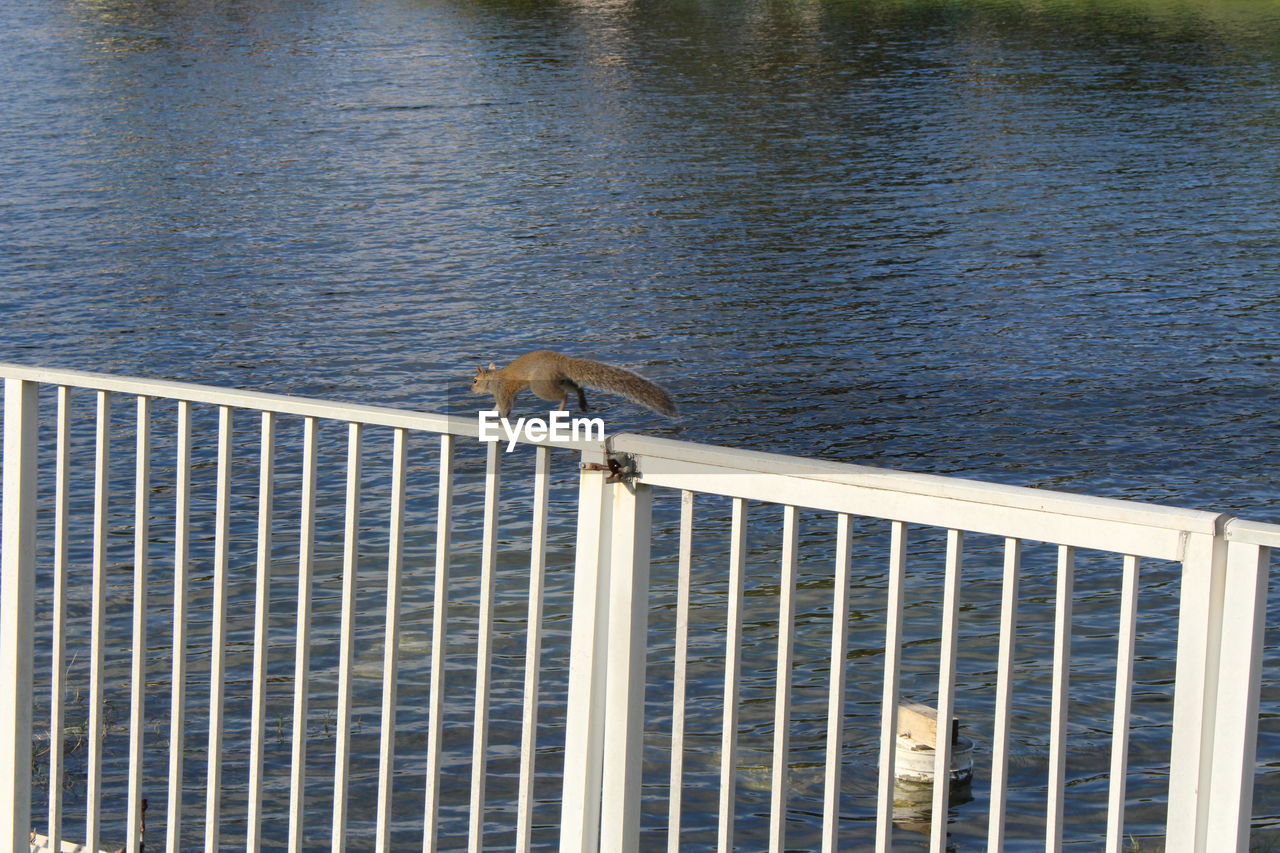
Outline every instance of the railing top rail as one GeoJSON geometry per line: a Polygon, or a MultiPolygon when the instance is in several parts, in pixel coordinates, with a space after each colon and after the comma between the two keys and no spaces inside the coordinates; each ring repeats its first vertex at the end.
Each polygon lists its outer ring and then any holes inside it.
{"type": "Polygon", "coordinates": [[[1280,524],[1276,524],[1240,519],[1231,519],[1224,525],[1224,537],[1229,541],[1237,541],[1272,548],[1280,549],[1280,524]]]}
{"type": "Polygon", "coordinates": [[[901,493],[1080,518],[1123,523],[1191,533],[1215,535],[1228,516],[1220,513],[1179,508],[1119,499],[1095,497],[1020,486],[1012,486],[941,475],[907,472],[652,437],[635,434],[615,434],[609,438],[612,451],[636,455],[643,477],[645,457],[714,468],[730,472],[778,475],[901,493]]]}
{"type": "MultiPolygon", "coordinates": [[[[114,392],[292,415],[479,438],[479,428],[476,418],[332,401],[294,396],[216,387],[176,381],[133,378],[69,369],[49,369],[0,362],[0,377],[32,381],[40,383],[114,392]]],[[[601,452],[604,444],[600,441],[548,440],[532,442],[523,439],[519,442],[589,452],[601,452]]]]}
{"type": "MultiPolygon", "coordinates": [[[[861,488],[985,506],[1197,534],[1216,535],[1230,516],[1218,513],[984,482],[949,476],[898,471],[619,432],[603,442],[520,439],[519,443],[557,447],[595,454],[610,450],[690,466],[690,470],[779,476],[861,488]]],[[[77,370],[43,368],[0,362],[0,376],[44,383],[294,415],[472,437],[479,437],[479,425],[474,417],[448,415],[170,381],[125,377],[77,370]]],[[[1280,526],[1232,519],[1232,538],[1280,547],[1280,526]]]]}

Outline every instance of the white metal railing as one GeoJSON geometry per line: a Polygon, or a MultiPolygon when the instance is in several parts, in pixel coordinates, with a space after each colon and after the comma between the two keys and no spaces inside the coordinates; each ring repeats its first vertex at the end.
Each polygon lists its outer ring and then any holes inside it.
{"type": "MultiPolygon", "coordinates": [[[[681,849],[695,503],[700,495],[731,499],[716,847],[727,852],[735,843],[748,517],[755,503],[782,507],[768,830],[760,843],[775,851],[786,847],[797,621],[798,510],[834,515],[830,652],[821,803],[823,851],[845,849],[840,798],[844,754],[852,549],[855,526],[875,519],[889,524],[874,844],[889,851],[894,831],[894,773],[909,539],[916,527],[946,533],[937,692],[938,731],[949,732],[956,707],[955,679],[966,536],[977,534],[1004,540],[987,833],[989,850],[1004,849],[1022,555],[1029,542],[1057,545],[1045,833],[1046,849],[1062,847],[1073,591],[1077,550],[1114,553],[1121,568],[1106,837],[1108,851],[1122,849],[1139,579],[1143,559],[1181,563],[1168,793],[1167,846],[1174,851],[1247,850],[1252,799],[1269,552],[1280,545],[1280,527],[1201,512],[795,458],[632,435],[616,435],[603,442],[539,442],[535,448],[518,782],[514,797],[516,848],[531,849],[551,478],[556,447],[580,454],[559,838],[562,851],[635,851],[640,845],[654,494],[679,495],[671,749],[666,834],[669,851],[681,849]]],[[[132,599],[126,849],[138,850],[141,828],[147,696],[151,569],[155,401],[177,401],[173,432],[172,628],[165,833],[168,850],[181,849],[184,825],[202,826],[206,851],[221,845],[227,689],[227,662],[234,419],[248,409],[260,419],[245,835],[248,850],[260,849],[264,822],[286,820],[291,851],[314,845],[314,803],[308,803],[308,729],[316,549],[319,423],[347,424],[331,816],[327,847],[346,849],[351,785],[352,686],[364,522],[362,452],[368,429],[391,430],[374,838],[377,850],[392,849],[392,825],[406,816],[403,800],[394,800],[405,534],[409,524],[434,526],[434,572],[425,747],[424,798],[414,806],[425,852],[439,848],[449,632],[459,440],[478,435],[473,419],[172,383],[0,364],[4,378],[3,584],[0,588],[0,804],[0,835],[22,850],[32,829],[33,660],[36,628],[51,630],[48,834],[53,850],[68,835],[62,811],[66,693],[69,484],[72,389],[90,389],[96,398],[85,824],[85,846],[97,850],[102,821],[104,655],[110,585],[112,402],[122,395],[135,398],[132,599]],[[288,807],[272,814],[263,789],[279,428],[300,418],[302,431],[288,807]],[[193,408],[217,410],[212,562],[206,798],[199,818],[184,822],[189,724],[193,408]],[[438,436],[434,517],[412,518],[406,499],[409,436],[438,436]],[[41,472],[41,386],[54,387],[53,469],[41,472]],[[37,558],[38,509],[53,515],[46,557],[37,558]],[[35,613],[37,584],[50,586],[48,621],[35,613]]],[[[467,824],[468,849],[483,850],[491,802],[486,790],[503,460],[500,444],[489,444],[484,465],[467,824]]],[[[936,753],[930,847],[946,848],[951,740],[942,737],[936,753]]]]}
{"type": "MultiPolygon", "coordinates": [[[[964,530],[1006,537],[988,849],[1003,849],[1008,723],[1020,542],[1029,540],[1059,544],[1053,711],[1046,848],[1061,849],[1063,828],[1065,737],[1064,726],[1075,549],[1084,548],[1115,552],[1123,558],[1106,849],[1122,850],[1130,702],[1140,557],[1178,561],[1183,565],[1166,842],[1170,850],[1246,850],[1251,806],[1269,548],[1280,542],[1280,526],[1231,519],[1222,515],[929,476],[907,474],[633,436],[615,436],[612,450],[630,455],[641,474],[636,492],[663,487],[733,496],[734,530],[732,539],[719,849],[732,848],[736,667],[740,628],[735,610],[742,598],[740,554],[747,500],[813,508],[892,520],[876,849],[890,848],[893,825],[892,770],[894,763],[903,577],[908,523],[947,529],[947,546],[938,711],[939,732],[951,727],[957,600],[964,530]]],[[[949,740],[942,738],[936,754],[931,849],[945,848],[949,740]]],[[[838,815],[829,796],[824,817],[825,850],[835,850],[838,815]]],[[[775,826],[785,797],[785,781],[775,774],[773,792],[775,826]]],[[[785,720],[785,668],[779,667],[779,723],[785,720]]],[[[839,766],[828,761],[827,792],[839,782],[839,766]]],[[[833,612],[842,615],[847,589],[839,585],[833,612]]],[[[783,590],[788,589],[789,547],[783,544],[783,590]]],[[[833,647],[833,672],[844,657],[833,647]]],[[[782,849],[775,834],[770,849],[782,849]]]]}

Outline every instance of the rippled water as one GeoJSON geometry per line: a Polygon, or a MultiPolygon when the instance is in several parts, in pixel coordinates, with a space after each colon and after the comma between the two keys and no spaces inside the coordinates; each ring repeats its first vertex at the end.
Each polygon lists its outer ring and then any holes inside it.
{"type": "MultiPolygon", "coordinates": [[[[686,415],[672,424],[610,404],[611,427],[832,459],[1223,510],[1280,521],[1280,475],[1269,454],[1280,436],[1280,197],[1274,132],[1280,113],[1280,4],[1269,2],[835,0],[804,2],[454,2],[434,0],[180,2],[16,0],[0,10],[0,200],[0,359],[454,411],[475,407],[464,391],[470,366],[545,345],[637,367],[672,388],[686,415]]],[[[1082,586],[1077,612],[1115,612],[1112,575],[1082,586]]],[[[1272,767],[1259,780],[1260,824],[1280,820],[1280,774],[1272,767]]],[[[1107,669],[1115,616],[1097,634],[1078,666],[1107,669]]],[[[1027,673],[1045,668],[1044,625],[1028,639],[1027,673]]],[[[961,688],[983,696],[991,676],[976,659],[961,688]]],[[[960,833],[983,822],[980,802],[957,808],[960,833]]],[[[1173,638],[1153,626],[1148,655],[1168,659],[1173,638]]],[[[1274,765],[1277,737],[1264,727],[1262,763],[1274,765]]],[[[975,614],[999,588],[969,590],[975,614]]],[[[1136,822],[1149,833],[1162,822],[1155,807],[1136,822]]],[[[884,585],[879,563],[868,562],[864,583],[884,585]]],[[[799,817],[794,837],[808,839],[813,819],[799,817]]],[[[1156,566],[1152,590],[1177,583],[1156,566]]],[[[856,700],[876,711],[874,682],[856,700]]],[[[714,699],[715,667],[699,682],[714,699]]],[[[1097,783],[1082,757],[1080,785],[1097,783]]]]}

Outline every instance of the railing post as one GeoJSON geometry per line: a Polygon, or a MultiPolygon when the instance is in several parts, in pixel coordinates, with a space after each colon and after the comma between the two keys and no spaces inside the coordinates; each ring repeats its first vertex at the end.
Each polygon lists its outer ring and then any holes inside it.
{"type": "MultiPolygon", "coordinates": [[[[1184,554],[1180,596],[1166,840],[1166,849],[1172,853],[1208,853],[1211,841],[1215,852],[1228,850],[1209,835],[1217,732],[1219,723],[1219,694],[1223,656],[1224,614],[1227,583],[1227,542],[1220,534],[1188,534],[1184,554]]],[[[1223,754],[1221,760],[1229,763],[1232,759],[1223,754]]]]}
{"type": "Polygon", "coordinates": [[[1263,643],[1268,591],[1269,548],[1246,542],[1228,542],[1221,647],[1221,672],[1218,682],[1216,719],[1207,832],[1215,851],[1248,851],[1256,760],[1263,643]]]}
{"type": "Polygon", "coordinates": [[[602,793],[600,850],[612,853],[635,853],[639,848],[639,836],[649,592],[652,487],[641,484],[617,483],[613,487],[612,547],[609,567],[608,660],[605,708],[604,772],[602,793]]]}
{"type": "Polygon", "coordinates": [[[37,384],[29,380],[5,379],[3,497],[0,584],[0,846],[16,851],[28,849],[31,829],[31,746],[32,724],[34,587],[35,583],[37,384]]]}
{"type": "Polygon", "coordinates": [[[611,558],[611,525],[614,501],[611,487],[605,482],[609,472],[599,467],[587,467],[589,454],[584,454],[580,477],[570,655],[569,691],[566,718],[567,735],[564,762],[560,852],[565,853],[595,853],[599,846],[601,787],[603,761],[609,565],[611,558]]]}

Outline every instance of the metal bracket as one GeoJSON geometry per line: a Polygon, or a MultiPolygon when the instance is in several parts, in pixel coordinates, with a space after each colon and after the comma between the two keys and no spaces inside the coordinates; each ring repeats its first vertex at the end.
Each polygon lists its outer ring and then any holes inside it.
{"type": "Polygon", "coordinates": [[[585,470],[602,471],[606,470],[610,472],[610,476],[606,478],[605,483],[624,483],[629,484],[641,473],[636,469],[635,457],[630,454],[620,454],[610,454],[607,459],[607,464],[593,463],[580,463],[580,469],[585,470]]]}

